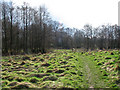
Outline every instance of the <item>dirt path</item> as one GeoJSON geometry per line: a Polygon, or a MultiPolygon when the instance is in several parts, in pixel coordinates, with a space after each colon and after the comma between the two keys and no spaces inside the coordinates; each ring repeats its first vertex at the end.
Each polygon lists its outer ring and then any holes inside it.
{"type": "Polygon", "coordinates": [[[85,56],[83,56],[79,55],[79,65],[81,63],[83,75],[84,77],[83,76],[84,79],[85,87],[90,88],[103,88],[107,87],[106,84],[107,83],[103,80],[102,75],[102,74],[98,68],[96,68],[96,66],[94,62],[85,56]]]}

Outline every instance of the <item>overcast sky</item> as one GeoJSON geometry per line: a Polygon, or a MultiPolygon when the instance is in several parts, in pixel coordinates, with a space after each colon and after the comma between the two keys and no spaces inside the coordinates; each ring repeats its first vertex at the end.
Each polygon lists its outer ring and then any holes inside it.
{"type": "MultiPolygon", "coordinates": [[[[72,28],[73,27],[80,29],[86,24],[90,24],[95,27],[96,27],[102,24],[117,24],[118,22],[118,1],[120,0],[11,0],[12,1],[16,4],[18,5],[22,5],[23,2],[27,2],[33,7],[39,7],[39,5],[44,4],[45,4],[48,9],[48,10],[53,17],[61,23],[65,24],[67,26],[72,28]]],[[[5,1],[9,1],[10,0],[5,0],[5,1]]]]}

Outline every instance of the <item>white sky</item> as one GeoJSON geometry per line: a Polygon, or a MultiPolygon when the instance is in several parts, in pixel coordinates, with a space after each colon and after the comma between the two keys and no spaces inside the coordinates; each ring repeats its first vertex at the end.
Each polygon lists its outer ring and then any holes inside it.
{"type": "Polygon", "coordinates": [[[74,27],[80,29],[86,24],[90,24],[94,27],[96,27],[103,24],[117,24],[118,22],[118,1],[120,0],[11,0],[12,1],[16,4],[18,5],[22,5],[23,2],[27,2],[31,5],[29,6],[38,7],[40,6],[38,5],[45,4],[48,9],[48,10],[50,13],[54,18],[55,19],[69,27],[74,27]]]}

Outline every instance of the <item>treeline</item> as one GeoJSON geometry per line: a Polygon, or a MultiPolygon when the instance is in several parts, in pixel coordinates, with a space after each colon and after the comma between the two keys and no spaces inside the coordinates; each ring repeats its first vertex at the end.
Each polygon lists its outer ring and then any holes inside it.
{"type": "Polygon", "coordinates": [[[11,2],[3,2],[2,5],[2,43],[2,50],[3,54],[10,54],[29,53],[39,53],[37,52],[45,53],[47,49],[52,48],[61,48],[64,46],[66,49],[69,43],[70,47],[71,46],[69,42],[67,41],[70,41],[72,39],[70,35],[67,34],[67,32],[65,32],[65,27],[64,29],[63,25],[56,21],[53,21],[49,13],[45,7],[46,6],[41,6],[37,9],[35,9],[29,6],[29,4],[25,3],[21,6],[13,6],[13,3],[11,2]]]}
{"type": "Polygon", "coordinates": [[[94,28],[90,25],[88,24],[83,26],[85,27],[81,30],[77,30],[74,35],[75,46],[78,48],[83,48],[81,47],[88,49],[86,50],[91,49],[120,49],[120,26],[114,25],[108,25],[110,24],[106,25],[102,25],[98,27],[94,28]]]}
{"type": "Polygon", "coordinates": [[[37,9],[35,9],[29,6],[29,4],[25,3],[21,6],[14,6],[12,2],[2,2],[2,51],[3,55],[13,54],[30,53],[37,53],[41,52],[42,53],[46,53],[48,49],[53,48],[61,48],[65,49],[76,48],[93,49],[99,48],[100,49],[104,49],[102,48],[109,49],[120,48],[120,30],[118,26],[116,25],[103,25],[99,27],[95,28],[94,28],[90,25],[85,25],[83,29],[79,30],[74,28],[73,29],[69,28],[67,28],[62,24],[57,21],[52,20],[52,18],[50,15],[50,14],[45,7],[46,6],[41,6],[37,9]]]}

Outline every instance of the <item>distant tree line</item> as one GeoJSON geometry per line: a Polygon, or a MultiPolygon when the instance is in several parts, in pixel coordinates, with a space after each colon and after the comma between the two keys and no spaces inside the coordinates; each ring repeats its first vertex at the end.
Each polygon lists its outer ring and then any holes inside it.
{"type": "Polygon", "coordinates": [[[3,55],[13,54],[28,53],[37,53],[41,52],[42,53],[46,53],[48,49],[53,48],[69,49],[72,48],[83,48],[88,50],[89,49],[97,49],[95,48],[104,49],[102,48],[108,49],[112,49],[116,48],[119,49],[120,47],[120,27],[116,25],[102,25],[96,28],[93,28],[91,25],[87,24],[85,25],[83,29],[79,30],[75,28],[67,28],[62,24],[57,21],[52,20],[50,14],[45,7],[46,6],[41,6],[37,9],[35,9],[29,6],[29,4],[25,3],[24,2],[22,6],[14,6],[12,2],[2,2],[2,51],[3,55]]]}
{"type": "Polygon", "coordinates": [[[110,24],[106,25],[102,25],[96,28],[93,28],[91,25],[87,24],[85,26],[84,24],[84,29],[80,30],[77,30],[74,35],[75,46],[78,48],[84,48],[88,50],[89,49],[120,49],[120,26],[114,25],[108,25],[110,24]]]}

